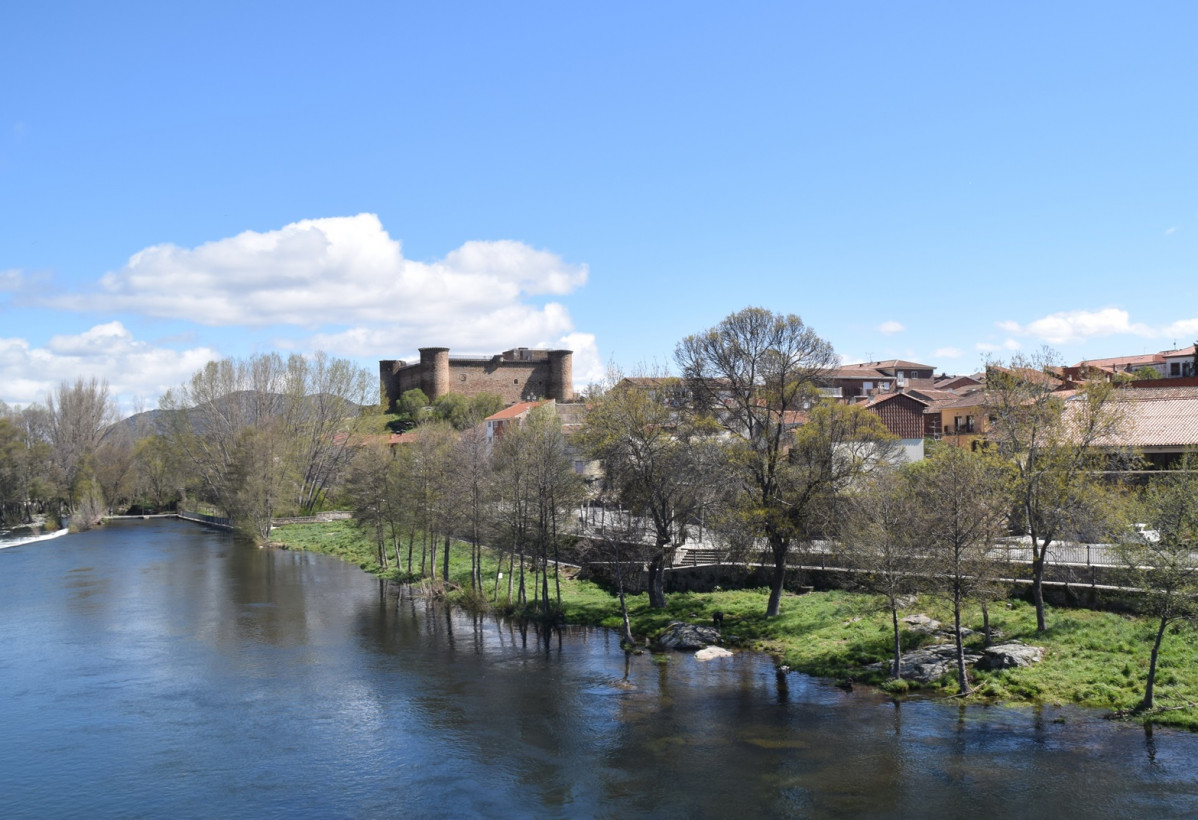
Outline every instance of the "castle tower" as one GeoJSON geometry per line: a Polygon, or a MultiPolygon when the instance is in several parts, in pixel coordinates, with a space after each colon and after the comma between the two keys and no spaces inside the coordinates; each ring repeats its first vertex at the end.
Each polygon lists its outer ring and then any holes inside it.
{"type": "Polygon", "coordinates": [[[572,401],[574,397],[572,385],[572,351],[566,350],[553,350],[548,352],[549,368],[547,391],[547,397],[563,402],[572,401]]]}
{"type": "Polygon", "coordinates": [[[434,400],[449,392],[450,381],[449,368],[449,349],[440,347],[419,348],[422,369],[421,376],[421,388],[425,393],[430,401],[434,400]]]}

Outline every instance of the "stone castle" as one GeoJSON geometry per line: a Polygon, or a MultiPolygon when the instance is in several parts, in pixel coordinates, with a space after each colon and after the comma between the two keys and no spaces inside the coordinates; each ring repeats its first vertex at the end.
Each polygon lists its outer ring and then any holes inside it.
{"type": "Polygon", "coordinates": [[[515,348],[490,357],[450,357],[449,348],[429,347],[419,349],[420,362],[410,364],[401,360],[383,360],[379,363],[382,392],[388,409],[393,411],[400,396],[408,390],[421,389],[431,401],[450,392],[470,396],[486,393],[498,394],[506,404],[542,399],[554,399],[561,403],[573,400],[572,377],[572,351],[515,348]]]}

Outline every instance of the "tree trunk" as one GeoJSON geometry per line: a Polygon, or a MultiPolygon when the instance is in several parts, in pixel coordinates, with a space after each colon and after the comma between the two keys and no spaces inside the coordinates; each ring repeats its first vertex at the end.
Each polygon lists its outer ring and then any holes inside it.
{"type": "Polygon", "coordinates": [[[665,609],[662,556],[659,550],[648,564],[648,594],[650,606],[656,609],[665,609]]]}
{"type": "Polygon", "coordinates": [[[617,567],[616,571],[618,587],[618,597],[620,604],[623,626],[624,643],[626,648],[631,648],[636,645],[631,632],[630,620],[626,602],[624,582],[624,569],[617,558],[617,567]]]}
{"type": "Polygon", "coordinates": [[[984,645],[989,648],[992,644],[992,635],[987,602],[983,601],[981,605],[983,617],[983,623],[984,645]]]}
{"type": "Polygon", "coordinates": [[[451,539],[447,534],[444,538],[443,549],[443,581],[447,586],[450,581],[450,547],[451,539]]]}
{"type": "Polygon", "coordinates": [[[893,632],[893,655],[892,676],[895,678],[901,678],[901,644],[900,629],[898,615],[898,607],[891,605],[893,632]]]}
{"type": "Polygon", "coordinates": [[[965,665],[963,642],[961,634],[961,605],[960,596],[956,596],[954,600],[954,628],[960,693],[967,696],[971,691],[965,665]]]}
{"type": "Polygon", "coordinates": [[[1154,705],[1154,687],[1159,651],[1168,622],[1168,617],[1162,616],[1160,620],[1159,625],[1150,657],[1150,665],[1143,699],[1139,708],[1143,710],[1153,709],[1154,705]]]}
{"type": "Polygon", "coordinates": [[[1033,541],[1032,585],[1033,602],[1035,607],[1037,624],[1037,632],[1043,633],[1047,630],[1043,589],[1043,585],[1045,565],[1046,547],[1037,550],[1033,541]]]}
{"type": "Polygon", "coordinates": [[[774,565],[769,598],[767,604],[766,617],[777,617],[780,613],[780,604],[784,586],[786,571],[786,561],[787,551],[785,542],[777,542],[772,545],[772,551],[774,559],[774,565]]]}

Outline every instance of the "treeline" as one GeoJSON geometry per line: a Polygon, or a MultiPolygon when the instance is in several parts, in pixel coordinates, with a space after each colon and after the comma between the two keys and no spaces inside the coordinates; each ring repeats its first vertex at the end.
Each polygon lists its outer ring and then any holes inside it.
{"type": "Polygon", "coordinates": [[[45,519],[50,526],[67,517],[77,527],[93,526],[106,514],[168,510],[179,504],[210,505],[236,520],[239,529],[258,539],[266,537],[271,517],[312,512],[327,504],[361,437],[379,426],[377,381],[368,371],[320,352],[311,358],[270,354],[212,362],[163,396],[158,409],[120,421],[107,383],[95,379],[61,383],[44,402],[18,410],[0,405],[0,512],[7,527],[45,519]]]}
{"type": "MultiPolygon", "coordinates": [[[[831,347],[796,317],[750,307],[679,343],[674,354],[681,378],[611,379],[612,387],[594,398],[580,440],[604,466],[603,497],[628,512],[625,531],[608,538],[609,557],[618,566],[649,567],[649,605],[664,606],[661,573],[701,520],[738,559],[773,565],[766,616],[777,615],[790,567],[807,550],[836,548],[862,586],[887,600],[894,628],[894,674],[900,669],[899,611],[919,592],[935,593],[950,603],[955,619],[960,690],[969,692],[960,627],[962,607],[986,604],[1011,591],[1001,581],[1012,569],[993,549],[998,538],[1016,534],[1030,555],[1030,586],[1040,632],[1048,628],[1043,590],[1045,570],[1057,545],[1071,540],[1111,541],[1137,583],[1141,608],[1157,618],[1145,704],[1150,707],[1157,654],[1169,624],[1198,614],[1198,481],[1186,463],[1139,488],[1104,479],[1124,420],[1114,384],[1094,382],[1067,393],[1055,390],[1050,353],[988,367],[986,385],[987,439],[977,449],[930,441],[926,460],[901,465],[894,436],[865,408],[820,398],[820,390],[837,361],[831,347]],[[1147,525],[1138,535],[1132,521],[1147,525]]],[[[1123,463],[1134,463],[1134,453],[1121,453],[1123,463]]],[[[617,573],[617,586],[622,602],[624,579],[617,573]]]]}
{"type": "Polygon", "coordinates": [[[420,391],[410,391],[401,398],[402,424],[416,423],[397,446],[381,439],[363,443],[347,475],[343,494],[354,510],[357,523],[374,539],[378,566],[411,577],[427,577],[450,583],[450,539],[458,538],[471,544],[470,595],[479,604],[496,602],[551,617],[561,611],[558,569],[564,547],[573,542],[572,516],[585,495],[585,486],[552,404],[534,407],[520,424],[509,425],[493,438],[481,422],[498,398],[485,397],[460,405],[465,411],[447,416],[426,403],[420,391]],[[498,553],[499,572],[489,579],[481,575],[481,551],[485,546],[498,553]]]}

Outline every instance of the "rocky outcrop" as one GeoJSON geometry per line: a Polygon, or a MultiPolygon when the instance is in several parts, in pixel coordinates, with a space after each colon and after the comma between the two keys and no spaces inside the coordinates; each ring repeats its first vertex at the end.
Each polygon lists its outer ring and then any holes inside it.
{"type": "MultiPolygon", "coordinates": [[[[909,615],[902,619],[909,631],[933,636],[943,639],[953,640],[953,633],[951,627],[945,627],[938,621],[923,614],[909,615]]],[[[972,630],[962,627],[961,632],[962,638],[967,638],[974,634],[972,630]]]]}
{"type": "Polygon", "coordinates": [[[656,642],[661,648],[688,651],[700,650],[720,642],[720,634],[718,630],[712,627],[701,626],[680,622],[671,622],[656,642]]]}
{"type": "MultiPolygon", "coordinates": [[[[954,643],[941,643],[914,650],[903,655],[900,662],[901,676],[906,679],[924,683],[930,683],[944,676],[956,673],[956,651],[954,643]]],[[[965,663],[978,669],[995,670],[1027,666],[1042,661],[1044,651],[1043,647],[1031,646],[1015,641],[987,647],[979,653],[969,650],[965,651],[965,663]]],[[[890,672],[892,663],[888,660],[866,666],[868,670],[890,672]]]]}
{"type": "Polygon", "coordinates": [[[994,645],[983,650],[983,657],[977,662],[977,668],[992,670],[1025,667],[1042,660],[1044,651],[1043,647],[1027,645],[1017,641],[1011,641],[1006,643],[994,645]]]}
{"type": "MultiPolygon", "coordinates": [[[[900,664],[901,677],[923,683],[930,683],[956,671],[956,651],[955,644],[936,644],[906,653],[902,656],[900,664]]],[[[867,669],[890,672],[891,661],[887,661],[868,665],[867,669]]],[[[975,664],[983,656],[967,650],[965,654],[965,661],[967,666],[975,664]]]]}

